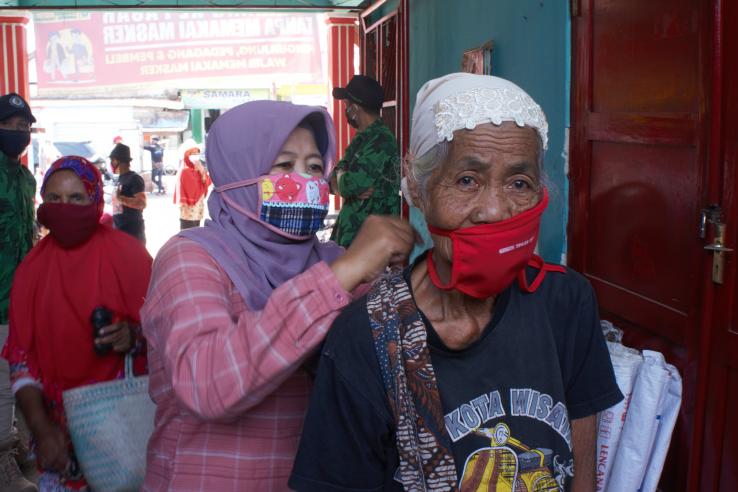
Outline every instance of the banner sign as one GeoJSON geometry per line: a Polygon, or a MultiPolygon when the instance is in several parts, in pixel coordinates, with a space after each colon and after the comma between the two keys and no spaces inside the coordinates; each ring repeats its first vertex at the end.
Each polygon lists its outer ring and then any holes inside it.
{"type": "Polygon", "coordinates": [[[240,104],[254,100],[262,100],[270,98],[270,91],[266,89],[210,89],[190,90],[186,89],[181,91],[182,102],[185,108],[192,109],[228,109],[240,104]]]}
{"type": "Polygon", "coordinates": [[[316,14],[264,14],[225,12],[173,12],[160,11],[138,12],[119,11],[115,12],[35,12],[34,19],[36,42],[36,58],[39,89],[81,88],[115,86],[131,84],[146,85],[185,79],[229,77],[241,76],[246,84],[254,79],[314,83],[322,79],[317,19],[316,14]]]}

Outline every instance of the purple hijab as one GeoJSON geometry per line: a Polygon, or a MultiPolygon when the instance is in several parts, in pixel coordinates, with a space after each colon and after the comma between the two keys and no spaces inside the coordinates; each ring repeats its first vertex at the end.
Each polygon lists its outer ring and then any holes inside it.
{"type": "MultiPolygon", "coordinates": [[[[207,220],[204,227],[182,231],[179,235],[197,242],[211,255],[227,274],[249,308],[256,310],[262,309],[275,288],[321,261],[331,262],[343,252],[335,243],[320,243],[316,236],[304,241],[290,240],[271,231],[260,223],[231,208],[222,198],[220,193],[213,191],[207,201],[211,220],[207,220]]],[[[314,130],[317,146],[324,159],[326,179],[330,175],[335,153],[335,140],[332,120],[323,108],[273,101],[254,101],[237,106],[220,116],[212,126],[207,138],[206,161],[214,186],[218,187],[268,174],[276,157],[292,131],[306,118],[314,130]]],[[[225,191],[229,198],[241,207],[258,215],[258,184],[225,191]]]]}

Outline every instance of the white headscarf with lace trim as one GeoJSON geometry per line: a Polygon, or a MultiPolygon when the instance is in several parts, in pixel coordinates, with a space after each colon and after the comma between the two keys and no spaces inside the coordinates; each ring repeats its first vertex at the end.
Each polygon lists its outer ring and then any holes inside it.
{"type": "Polygon", "coordinates": [[[541,139],[544,151],[547,147],[548,139],[548,126],[545,115],[539,105],[524,91],[512,82],[498,77],[461,73],[453,73],[427,82],[418,92],[413,113],[409,150],[410,156],[421,157],[443,140],[452,141],[454,131],[462,129],[474,129],[478,124],[491,123],[498,125],[505,121],[514,121],[519,127],[528,126],[535,128],[541,139]]]}

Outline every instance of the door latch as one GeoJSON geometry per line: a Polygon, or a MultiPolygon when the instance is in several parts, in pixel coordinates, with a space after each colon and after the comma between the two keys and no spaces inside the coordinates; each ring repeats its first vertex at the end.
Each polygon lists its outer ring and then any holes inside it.
{"type": "Polygon", "coordinates": [[[713,282],[717,284],[723,284],[724,272],[725,254],[733,251],[733,249],[725,246],[725,225],[721,208],[716,203],[702,209],[701,214],[699,230],[700,239],[705,239],[708,224],[713,224],[714,228],[714,237],[712,243],[704,246],[704,249],[712,252],[713,256],[712,277],[713,282]]]}

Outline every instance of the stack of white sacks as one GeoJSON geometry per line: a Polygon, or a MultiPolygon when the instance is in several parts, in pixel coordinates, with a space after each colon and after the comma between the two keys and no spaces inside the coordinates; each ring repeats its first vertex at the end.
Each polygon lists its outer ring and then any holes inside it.
{"type": "Polygon", "coordinates": [[[597,446],[597,491],[614,492],[656,492],[682,399],[682,380],[675,367],[667,363],[661,353],[647,350],[642,352],[622,345],[622,331],[614,327],[610,322],[602,321],[602,327],[608,341],[608,347],[619,388],[625,397],[622,402],[599,414],[597,446]]]}

